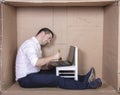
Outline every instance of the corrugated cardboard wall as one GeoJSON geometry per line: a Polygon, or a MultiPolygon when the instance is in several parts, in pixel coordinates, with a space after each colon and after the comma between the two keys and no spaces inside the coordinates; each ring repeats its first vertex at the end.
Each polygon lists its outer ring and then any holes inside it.
{"type": "Polygon", "coordinates": [[[17,47],[17,34],[16,27],[17,29],[16,22],[16,12],[15,8],[14,8],[10,6],[4,5],[2,3],[2,24],[3,22],[2,26],[3,30],[2,31],[2,52],[1,50],[2,58],[2,62],[1,66],[2,64],[1,70],[2,68],[1,73],[1,88],[4,89],[5,89],[12,85],[14,81],[14,75],[15,71],[14,66],[15,68],[14,64],[15,66],[15,58],[17,47]]]}
{"type": "Polygon", "coordinates": [[[118,49],[118,89],[120,92],[120,1],[118,5],[119,5],[119,12],[118,10],[119,15],[118,13],[119,17],[118,22],[119,20],[118,25],[118,30],[119,28],[118,32],[119,30],[118,38],[119,36],[118,41],[118,46],[119,44],[118,49]]]}
{"type": "Polygon", "coordinates": [[[102,77],[102,61],[103,37],[103,8],[101,7],[35,7],[37,8],[31,7],[33,8],[18,8],[17,11],[17,34],[18,38],[17,41],[18,48],[22,42],[27,39],[36,34],[40,28],[45,27],[47,27],[54,31],[54,32],[56,35],[55,41],[51,44],[53,44],[53,46],[45,48],[45,50],[44,54],[47,56],[48,56],[55,53],[59,49],[61,49],[61,53],[63,57],[63,59],[66,59],[68,52],[69,45],[75,45],[79,47],[79,74],[83,74],[87,72],[92,66],[95,67],[97,75],[97,76],[102,77]]]}
{"type": "Polygon", "coordinates": [[[4,0],[5,2],[9,2],[9,4],[11,4],[15,6],[104,6],[108,4],[112,4],[114,2],[118,0],[4,0]]]}
{"type": "Polygon", "coordinates": [[[1,50],[2,42],[1,44],[2,40],[2,30],[1,17],[1,1],[0,4],[0,93],[1,91],[1,66],[2,68],[1,63],[2,65],[1,60],[1,50]]]}
{"type": "Polygon", "coordinates": [[[115,3],[115,6],[113,3],[113,5],[106,7],[105,6],[104,17],[104,27],[103,42],[104,40],[103,45],[103,78],[110,84],[115,88],[117,89],[116,86],[117,88],[118,72],[118,7],[115,3]]]}
{"type": "Polygon", "coordinates": [[[117,28],[118,20],[117,7],[113,6],[114,7],[107,7],[106,6],[105,11],[103,7],[36,7],[28,8],[30,7],[22,8],[15,8],[5,5],[2,6],[2,7],[4,11],[3,13],[2,20],[3,25],[2,38],[2,50],[1,54],[2,58],[1,71],[1,85],[3,89],[5,89],[11,85],[14,81],[14,73],[15,58],[17,47],[19,47],[22,42],[27,39],[36,34],[39,29],[43,27],[47,27],[54,31],[56,35],[56,37],[53,43],[52,42],[53,46],[47,47],[44,50],[44,55],[48,56],[55,53],[59,49],[61,49],[61,53],[63,57],[63,59],[66,59],[68,53],[68,49],[69,45],[75,45],[79,47],[79,74],[83,74],[87,72],[91,66],[95,67],[96,71],[98,77],[102,77],[115,87],[116,87],[117,83],[117,79],[118,51],[118,35],[118,26],[117,28]],[[105,12],[105,17],[104,18],[104,14],[103,12],[105,12]],[[17,25],[16,23],[16,19],[17,17],[17,25]],[[16,12],[17,12],[17,16],[16,17],[16,12]],[[103,32],[103,28],[104,26],[104,30],[103,32]]]}

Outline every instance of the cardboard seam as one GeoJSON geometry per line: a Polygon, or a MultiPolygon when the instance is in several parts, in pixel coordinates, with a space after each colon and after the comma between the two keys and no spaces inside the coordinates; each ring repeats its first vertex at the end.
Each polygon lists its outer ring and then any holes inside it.
{"type": "Polygon", "coordinates": [[[70,3],[99,3],[104,2],[102,3],[109,2],[116,2],[117,1],[118,2],[120,0],[115,0],[107,1],[103,0],[105,1],[98,1],[94,0],[90,1],[83,1],[85,0],[81,1],[77,1],[79,0],[75,1],[76,0],[68,1],[63,0],[65,1],[54,1],[56,0],[52,1],[43,1],[45,0],[41,1],[36,0],[38,1],[31,1],[33,0],[29,1],[20,1],[22,0],[16,1],[18,0],[14,1],[10,1],[2,0],[3,3],[42,3],[40,4],[45,3],[65,3],[63,4],[70,3]]]}

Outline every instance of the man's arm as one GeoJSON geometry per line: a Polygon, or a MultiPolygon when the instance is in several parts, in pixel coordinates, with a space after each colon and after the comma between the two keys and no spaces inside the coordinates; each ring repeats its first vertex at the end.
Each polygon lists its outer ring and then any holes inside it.
{"type": "Polygon", "coordinates": [[[41,67],[49,63],[50,61],[57,60],[60,58],[60,53],[58,51],[58,53],[54,55],[49,57],[39,58],[37,61],[36,65],[34,66],[38,67],[41,67]]]}

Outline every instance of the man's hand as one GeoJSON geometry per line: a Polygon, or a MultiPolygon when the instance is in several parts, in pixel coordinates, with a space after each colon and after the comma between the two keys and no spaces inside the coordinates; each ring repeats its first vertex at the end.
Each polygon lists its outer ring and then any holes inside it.
{"type": "Polygon", "coordinates": [[[36,65],[34,66],[39,67],[44,67],[44,65],[45,65],[52,61],[56,61],[54,60],[58,61],[60,57],[60,53],[58,51],[55,55],[47,57],[41,58],[38,59],[36,65]]]}
{"type": "Polygon", "coordinates": [[[59,60],[60,58],[60,53],[58,52],[54,55],[53,56],[54,61],[55,60],[59,60]]]}

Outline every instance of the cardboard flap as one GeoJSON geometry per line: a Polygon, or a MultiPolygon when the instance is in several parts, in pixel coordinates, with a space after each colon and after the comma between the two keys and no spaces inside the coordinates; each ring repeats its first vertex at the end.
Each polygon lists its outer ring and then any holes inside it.
{"type": "Polygon", "coordinates": [[[116,0],[4,0],[1,2],[15,6],[106,6],[106,5],[114,3],[116,0]]]}

